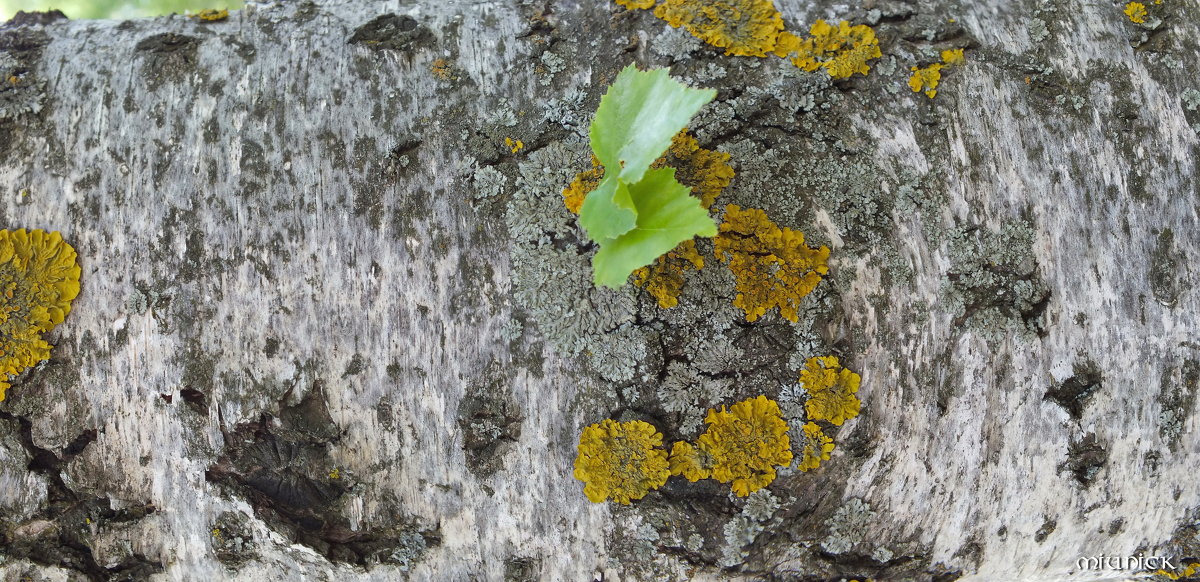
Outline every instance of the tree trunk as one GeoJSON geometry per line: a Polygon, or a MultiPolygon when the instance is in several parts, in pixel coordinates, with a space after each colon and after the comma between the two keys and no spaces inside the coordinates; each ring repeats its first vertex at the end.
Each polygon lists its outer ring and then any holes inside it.
{"type": "MultiPolygon", "coordinates": [[[[121,22],[22,16],[0,29],[0,210],[6,228],[59,230],[79,253],[83,288],[65,322],[49,335],[53,358],[17,377],[0,408],[0,567],[4,580],[269,580],[292,579],[531,580],[767,579],[996,580],[1101,576],[1076,561],[1093,556],[1200,557],[1195,395],[1200,378],[1200,296],[1195,291],[1200,139],[1200,11],[1194,3],[1165,0],[1138,26],[1116,4],[868,1],[851,13],[832,3],[776,1],[788,29],[802,36],[815,19],[873,24],[884,54],[867,75],[836,82],[778,59],[728,56],[652,16],[607,2],[322,2],[254,3],[215,22],[180,16],[121,22]],[[735,281],[711,253],[670,310],[636,287],[599,291],[590,285],[590,247],[559,194],[589,163],[587,122],[617,70],[632,62],[720,92],[690,126],[702,147],[730,153],[737,175],[713,208],[748,206],[832,249],[829,274],[805,300],[797,323],[771,313],[752,323],[732,304],[735,281]],[[861,374],[862,415],[828,431],[838,448],[816,471],[783,470],[766,491],[737,499],[726,484],[678,478],[630,506],[589,503],[571,472],[580,431],[604,418],[650,421],[670,442],[697,436],[705,409],[763,394],[780,401],[796,443],[805,408],[795,384],[806,359],[826,354],[861,374]],[[909,70],[952,48],[966,48],[966,64],[945,68],[936,98],[909,91],[909,70]]],[[[1116,577],[1158,567],[1144,562],[1105,570],[1116,577]]]]}

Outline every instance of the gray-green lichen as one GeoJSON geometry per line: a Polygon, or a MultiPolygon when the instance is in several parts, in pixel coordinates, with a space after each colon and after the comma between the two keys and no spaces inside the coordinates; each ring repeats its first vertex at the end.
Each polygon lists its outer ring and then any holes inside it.
{"type": "Polygon", "coordinates": [[[948,232],[945,237],[950,267],[942,280],[941,291],[943,302],[957,324],[966,324],[990,341],[998,341],[1011,334],[1027,337],[1038,335],[1044,329],[1043,313],[1051,291],[1039,276],[1032,248],[1034,231],[1027,222],[1010,221],[997,232],[979,227],[956,228],[948,232]]]}
{"type": "Polygon", "coordinates": [[[658,33],[649,44],[652,51],[660,57],[665,59],[676,60],[683,59],[702,48],[701,41],[684,29],[667,26],[661,26],[658,33]]]}
{"type": "Polygon", "coordinates": [[[763,530],[763,525],[757,521],[746,516],[738,515],[725,524],[723,531],[725,542],[721,549],[722,554],[719,563],[726,568],[742,563],[749,554],[745,548],[751,544],[763,530]]]}
{"type": "Polygon", "coordinates": [[[503,194],[509,178],[502,172],[491,166],[485,166],[475,171],[473,178],[475,188],[473,194],[474,199],[490,198],[503,194]]]}
{"type": "Polygon", "coordinates": [[[1200,361],[1188,359],[1178,366],[1171,367],[1163,371],[1158,398],[1160,404],[1159,423],[1159,434],[1173,453],[1179,447],[1187,419],[1194,405],[1200,381],[1200,361]]]}
{"type": "Polygon", "coordinates": [[[858,498],[853,498],[839,507],[825,523],[829,530],[827,536],[821,540],[820,547],[825,551],[834,555],[850,554],[855,546],[867,541],[876,516],[870,504],[858,498]]]}
{"type": "Polygon", "coordinates": [[[1200,110],[1200,90],[1192,89],[1186,89],[1180,93],[1181,102],[1187,111],[1195,111],[1200,110]]]}
{"type": "Polygon", "coordinates": [[[693,366],[682,362],[674,361],[667,365],[667,375],[658,389],[657,396],[664,411],[678,414],[680,419],[680,432],[687,436],[693,436],[698,433],[706,408],[717,406],[731,394],[731,380],[727,378],[719,378],[702,373],[693,366]]]}
{"type": "Polygon", "coordinates": [[[745,504],[742,510],[742,514],[757,522],[765,522],[770,520],[781,505],[780,501],[767,489],[760,489],[750,494],[746,499],[745,504]]]}
{"type": "Polygon", "coordinates": [[[1185,286],[1180,270],[1180,266],[1184,260],[1183,254],[1176,250],[1173,229],[1165,228],[1160,231],[1150,262],[1149,279],[1151,290],[1156,300],[1163,305],[1173,307],[1176,303],[1185,286]]]}
{"type": "Polygon", "coordinates": [[[513,245],[510,253],[514,298],[528,313],[542,335],[555,350],[565,355],[586,355],[593,370],[606,380],[622,383],[633,378],[637,364],[646,357],[646,339],[643,331],[633,326],[636,310],[635,290],[627,286],[619,289],[597,288],[592,284],[591,255],[582,245],[586,239],[563,204],[560,192],[580,169],[586,168],[588,150],[582,140],[573,138],[565,142],[554,142],[533,152],[519,165],[520,175],[515,192],[507,207],[506,220],[513,245]]]}

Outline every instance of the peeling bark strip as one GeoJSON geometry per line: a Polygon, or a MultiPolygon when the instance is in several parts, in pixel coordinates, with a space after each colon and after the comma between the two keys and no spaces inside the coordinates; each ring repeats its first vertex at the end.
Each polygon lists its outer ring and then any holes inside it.
{"type": "MultiPolygon", "coordinates": [[[[867,74],[836,81],[777,58],[731,57],[652,16],[605,2],[321,2],[256,2],[213,23],[179,16],[121,22],[22,15],[0,27],[0,220],[6,228],[60,230],[78,251],[83,287],[66,320],[51,333],[52,359],[20,375],[0,408],[0,578],[67,580],[592,580],[1044,579],[1069,576],[1081,557],[1146,554],[1182,560],[1200,555],[1200,485],[1194,477],[1200,363],[1197,222],[1200,146],[1200,7],[1166,0],[1135,25],[1118,5],[910,2],[776,2],[787,30],[803,32],[818,18],[872,26],[882,52],[867,74]],[[733,303],[736,282],[721,268],[687,271],[677,306],[665,309],[638,287],[597,290],[590,284],[591,249],[560,196],[575,174],[591,168],[586,129],[602,93],[630,61],[719,93],[688,128],[700,147],[727,153],[737,174],[712,207],[751,207],[831,251],[828,277],[800,303],[794,324],[771,312],[751,323],[733,303]],[[605,419],[650,422],[669,444],[701,433],[704,410],[762,395],[777,401],[791,427],[807,418],[797,372],[810,357],[829,355],[861,375],[861,415],[829,431],[838,447],[816,471],[781,470],[769,487],[735,500],[721,483],[674,480],[627,507],[590,504],[570,472],[581,428],[605,419]],[[965,47],[965,63],[942,69],[935,99],[909,90],[909,71],[965,47]]],[[[703,240],[696,252],[719,264],[703,240]]]]}

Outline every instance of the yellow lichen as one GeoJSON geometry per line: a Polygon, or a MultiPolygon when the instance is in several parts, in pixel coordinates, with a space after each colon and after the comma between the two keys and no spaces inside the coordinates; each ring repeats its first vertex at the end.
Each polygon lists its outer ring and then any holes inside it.
{"type": "Polygon", "coordinates": [[[1137,2],[1128,2],[1125,7],[1124,12],[1132,23],[1144,24],[1149,13],[1145,7],[1144,4],[1137,2]]]}
{"type": "Polygon", "coordinates": [[[663,436],[651,425],[642,421],[617,422],[606,418],[600,423],[587,426],[581,433],[577,457],[574,464],[574,477],[585,483],[584,492],[590,501],[600,503],[611,497],[615,502],[628,505],[630,501],[642,498],[650,491],[664,485],[670,474],[667,452],[661,448],[663,436]]]}
{"type": "Polygon", "coordinates": [[[705,453],[688,442],[681,441],[674,443],[669,459],[671,475],[680,475],[692,482],[711,477],[712,459],[705,453]]]}
{"type": "Polygon", "coordinates": [[[775,467],[788,465],[792,459],[791,445],[787,432],[789,428],[776,402],[761,395],[755,398],[736,403],[727,412],[723,405],[720,411],[710,409],[704,422],[709,426],[697,441],[699,451],[711,458],[711,476],[722,483],[731,483],[734,494],[743,497],[771,483],[776,477],[775,467]]]}
{"type": "Polygon", "coordinates": [[[504,141],[506,147],[509,148],[510,152],[514,154],[518,153],[520,150],[524,148],[524,143],[520,140],[515,140],[507,136],[504,141]]]}
{"type": "Polygon", "coordinates": [[[681,243],[674,249],[656,259],[652,264],[634,271],[634,284],[647,290],[657,301],[660,308],[666,309],[676,306],[684,284],[684,272],[691,269],[698,270],[704,268],[704,261],[696,249],[695,240],[688,240],[681,243]]]}
{"type": "Polygon", "coordinates": [[[838,359],[834,356],[810,358],[806,363],[806,368],[800,372],[799,381],[808,393],[809,397],[805,404],[806,411],[810,420],[823,420],[837,426],[843,425],[844,421],[855,417],[860,413],[861,402],[856,395],[860,385],[860,375],[840,366],[838,359]]]}
{"type": "Polygon", "coordinates": [[[800,461],[797,468],[801,471],[807,472],[818,467],[822,461],[829,459],[834,446],[831,438],[824,434],[816,423],[808,422],[803,427],[803,442],[800,448],[800,461]]]}
{"type": "Polygon", "coordinates": [[[682,27],[694,36],[713,46],[726,49],[726,55],[751,56],[764,56],[774,50],[778,38],[784,27],[781,15],[770,0],[665,0],[655,8],[654,15],[675,27],[682,27]]]}
{"type": "Polygon", "coordinates": [[[80,271],[75,250],[61,238],[60,232],[0,230],[0,400],[4,399],[5,391],[10,385],[8,380],[25,369],[49,358],[51,346],[40,336],[63,321],[70,311],[72,301],[80,291],[80,271]]]}
{"type": "Polygon", "coordinates": [[[203,9],[194,14],[193,16],[201,20],[208,21],[218,21],[226,19],[229,15],[227,9],[203,9]]]}
{"type": "Polygon", "coordinates": [[[1200,563],[1193,562],[1186,565],[1181,570],[1171,571],[1164,569],[1157,570],[1151,575],[1160,576],[1171,580],[1190,579],[1198,573],[1200,573],[1200,563]]]}
{"type": "Polygon", "coordinates": [[[913,92],[919,92],[923,91],[929,98],[934,98],[937,93],[936,87],[938,86],[941,74],[940,71],[943,66],[941,63],[935,63],[923,68],[919,68],[915,66],[911,67],[912,73],[909,80],[909,85],[913,92]]]}
{"type": "Polygon", "coordinates": [[[656,0],[615,0],[616,3],[631,10],[638,9],[645,9],[652,8],[655,4],[656,0]]]}
{"type": "Polygon", "coordinates": [[[696,140],[685,129],[674,136],[670,147],[662,158],[656,161],[655,167],[669,166],[676,169],[676,180],[692,189],[692,194],[700,199],[704,208],[709,209],[724,188],[728,186],[735,174],[729,163],[730,154],[723,152],[701,148],[696,140]]]}
{"type": "Polygon", "coordinates": [[[812,248],[805,245],[803,233],[780,227],[768,219],[762,210],[741,208],[735,205],[727,205],[724,220],[714,241],[714,250],[717,258],[728,263],[735,277],[737,295],[732,303],[744,311],[748,321],[755,321],[769,310],[778,307],[782,318],[797,322],[801,299],[814,289],[828,271],[827,262],[830,250],[826,247],[812,248]]]}
{"type": "Polygon", "coordinates": [[[959,65],[965,62],[964,49],[955,49],[943,50],[940,54],[942,62],[932,64],[926,67],[920,68],[915,66],[911,67],[912,73],[909,80],[909,85],[913,92],[923,92],[930,98],[934,98],[937,93],[936,87],[939,85],[942,69],[947,66],[959,65]]]}
{"type": "Polygon", "coordinates": [[[605,170],[596,157],[592,156],[592,169],[580,173],[575,176],[571,183],[562,193],[564,204],[571,213],[578,214],[587,195],[598,186],[605,174],[605,170]]]}
{"type": "Polygon", "coordinates": [[[867,61],[883,56],[873,29],[865,25],[851,25],[846,21],[842,21],[835,27],[822,20],[817,20],[810,28],[810,37],[801,39],[789,33],[783,34],[774,52],[777,56],[790,57],[795,66],[810,72],[823,67],[833,79],[848,78],[856,73],[866,75],[870,68],[867,61]]]}
{"type": "Polygon", "coordinates": [[[444,58],[438,58],[431,62],[430,68],[431,72],[440,80],[447,81],[452,78],[452,72],[453,68],[450,62],[444,58]]]}
{"type": "Polygon", "coordinates": [[[957,49],[945,50],[941,51],[941,56],[942,62],[946,65],[955,65],[962,64],[965,60],[964,49],[961,48],[957,49]]]}

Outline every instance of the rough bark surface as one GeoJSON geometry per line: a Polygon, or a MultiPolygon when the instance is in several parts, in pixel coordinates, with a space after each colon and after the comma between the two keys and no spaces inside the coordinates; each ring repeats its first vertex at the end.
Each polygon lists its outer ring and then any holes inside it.
{"type": "Polygon", "coordinates": [[[68,319],[52,333],[53,359],[17,378],[0,408],[0,572],[5,580],[641,580],[646,579],[895,580],[1124,578],[1135,570],[1080,571],[1077,559],[1100,554],[1200,557],[1196,392],[1200,378],[1200,296],[1195,291],[1200,201],[1200,11],[1194,3],[1164,0],[1147,26],[1131,24],[1118,4],[1075,2],[776,2],[790,30],[801,33],[817,18],[874,24],[884,52],[868,76],[835,83],[777,60],[726,56],[645,13],[604,2],[322,2],[256,3],[216,23],[178,16],[120,23],[23,16],[0,29],[0,220],[6,227],[60,230],[79,253],[84,287],[68,319]],[[692,276],[678,307],[664,311],[637,288],[597,291],[588,284],[589,247],[558,196],[576,172],[588,169],[587,122],[615,72],[628,63],[672,67],[675,76],[720,92],[691,127],[704,147],[731,152],[738,176],[718,201],[757,208],[834,250],[830,271],[795,324],[772,315],[750,324],[731,305],[733,282],[717,261],[692,276]],[[807,357],[830,354],[862,374],[863,414],[836,430],[834,456],[814,472],[784,470],[766,494],[738,500],[722,484],[675,481],[628,507],[588,503],[571,471],[580,429],[604,418],[648,420],[672,440],[695,437],[703,409],[763,393],[779,400],[791,420],[804,418],[795,375],[807,357]],[[968,63],[946,71],[935,100],[908,90],[909,67],[964,46],[968,63]]]}

